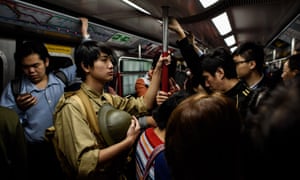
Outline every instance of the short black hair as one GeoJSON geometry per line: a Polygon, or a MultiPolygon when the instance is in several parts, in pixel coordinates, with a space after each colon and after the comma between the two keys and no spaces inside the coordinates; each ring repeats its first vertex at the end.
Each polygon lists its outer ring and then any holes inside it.
{"type": "Polygon", "coordinates": [[[176,92],[173,94],[159,106],[158,106],[153,110],[152,115],[159,129],[165,129],[168,121],[168,119],[172,112],[177,106],[177,105],[187,97],[189,96],[189,93],[184,90],[179,90],[181,91],[176,92]]]}
{"type": "Polygon", "coordinates": [[[261,73],[263,72],[264,68],[264,53],[263,46],[259,45],[258,43],[252,42],[248,41],[250,42],[246,42],[241,45],[233,52],[233,56],[237,56],[239,55],[243,57],[247,61],[248,61],[252,60],[256,62],[256,69],[261,73]]]}
{"type": "Polygon", "coordinates": [[[83,82],[86,79],[85,74],[81,66],[81,64],[82,62],[85,67],[91,66],[89,67],[92,67],[94,66],[94,62],[99,58],[100,54],[100,52],[104,53],[108,55],[112,55],[112,52],[110,48],[96,41],[91,41],[93,40],[89,41],[85,41],[78,46],[76,47],[74,57],[77,68],[77,75],[82,78],[83,82]]]}

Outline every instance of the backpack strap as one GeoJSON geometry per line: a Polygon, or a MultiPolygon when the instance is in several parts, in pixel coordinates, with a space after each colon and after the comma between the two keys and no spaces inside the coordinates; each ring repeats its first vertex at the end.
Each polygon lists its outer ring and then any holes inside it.
{"type": "Polygon", "coordinates": [[[149,174],[149,172],[154,160],[155,160],[156,156],[165,149],[165,145],[163,144],[159,144],[161,145],[156,146],[149,157],[147,162],[145,170],[143,176],[143,180],[146,180],[149,174]]]}
{"type": "MultiPolygon", "coordinates": [[[[20,78],[16,78],[16,79],[11,80],[11,85],[12,93],[15,99],[20,95],[21,89],[22,80],[20,78]]],[[[66,86],[68,82],[68,80],[64,72],[59,70],[59,71],[54,72],[55,76],[59,78],[66,86]]]]}
{"type": "Polygon", "coordinates": [[[56,76],[57,77],[66,85],[68,84],[68,80],[64,72],[60,70],[56,71],[54,73],[56,76]]]}
{"type": "Polygon", "coordinates": [[[85,110],[87,117],[88,122],[92,131],[97,138],[98,141],[100,146],[106,145],[106,144],[102,135],[100,131],[99,125],[98,122],[96,115],[96,114],[88,97],[84,92],[82,89],[79,89],[76,94],[76,96],[74,96],[77,100],[79,103],[83,111],[84,110],[85,110]]]}
{"type": "Polygon", "coordinates": [[[16,79],[11,80],[11,85],[12,93],[15,99],[16,99],[19,94],[20,94],[21,88],[21,83],[22,83],[20,78],[16,78],[16,79]]]}

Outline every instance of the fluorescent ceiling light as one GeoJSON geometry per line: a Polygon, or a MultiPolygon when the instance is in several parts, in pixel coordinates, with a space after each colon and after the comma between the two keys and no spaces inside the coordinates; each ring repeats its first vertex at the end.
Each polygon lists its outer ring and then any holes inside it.
{"type": "Polygon", "coordinates": [[[200,0],[200,2],[204,8],[206,8],[216,3],[218,0],[200,0]]]}
{"type": "Polygon", "coordinates": [[[228,37],[224,39],[224,40],[228,47],[229,47],[235,44],[236,42],[234,35],[232,35],[228,37]]]}
{"type": "Polygon", "coordinates": [[[123,2],[136,9],[139,11],[140,11],[146,14],[150,15],[152,14],[141,7],[135,4],[128,0],[122,0],[123,2]]]}
{"type": "Polygon", "coordinates": [[[223,13],[216,17],[212,19],[212,21],[216,27],[220,34],[222,36],[228,33],[232,30],[229,20],[229,19],[226,12],[223,13]]]}
{"type": "Polygon", "coordinates": [[[237,48],[237,46],[235,46],[229,49],[231,50],[229,51],[234,52],[237,48]]]}

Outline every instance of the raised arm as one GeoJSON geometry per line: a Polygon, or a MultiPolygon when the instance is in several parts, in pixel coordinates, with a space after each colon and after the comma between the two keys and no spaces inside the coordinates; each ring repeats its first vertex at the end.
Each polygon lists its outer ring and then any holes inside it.
{"type": "Polygon", "coordinates": [[[160,57],[153,72],[152,79],[150,83],[150,85],[145,95],[144,96],[144,101],[147,107],[147,109],[152,109],[156,98],[157,93],[160,87],[160,83],[161,79],[162,69],[163,63],[170,64],[171,60],[171,58],[169,54],[168,57],[164,57],[160,56],[160,57]]]}
{"type": "Polygon", "coordinates": [[[84,17],[81,17],[79,18],[81,22],[81,34],[83,38],[82,40],[84,41],[86,40],[90,40],[90,36],[88,32],[88,19],[84,17]]]}

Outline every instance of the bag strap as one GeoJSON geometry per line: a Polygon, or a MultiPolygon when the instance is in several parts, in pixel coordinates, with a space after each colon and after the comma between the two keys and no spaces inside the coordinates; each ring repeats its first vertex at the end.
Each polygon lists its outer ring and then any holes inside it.
{"type": "MultiPolygon", "coordinates": [[[[100,131],[99,124],[97,119],[96,114],[88,97],[84,92],[82,89],[79,89],[76,94],[78,98],[77,100],[80,104],[81,108],[86,111],[87,119],[91,129],[95,136],[96,136],[100,146],[106,145],[106,144],[102,135],[100,131]],[[83,106],[85,107],[82,107],[83,106]]],[[[76,97],[75,95],[74,97],[76,97]]]]}
{"type": "MultiPolygon", "coordinates": [[[[12,93],[15,99],[17,98],[21,91],[21,86],[22,82],[21,78],[18,78],[11,80],[11,85],[12,93]]],[[[59,78],[67,87],[68,80],[64,72],[60,70],[59,70],[55,72],[54,73],[57,78],[59,78]]]]}
{"type": "Polygon", "coordinates": [[[11,81],[11,85],[12,93],[15,99],[16,99],[19,94],[20,94],[21,88],[21,79],[17,78],[12,80],[11,81]]]}
{"type": "Polygon", "coordinates": [[[57,71],[54,72],[54,73],[58,79],[59,78],[67,87],[68,81],[68,79],[63,71],[59,70],[57,71]]]}
{"type": "Polygon", "coordinates": [[[143,180],[146,180],[147,176],[148,177],[150,169],[152,165],[154,160],[155,160],[156,156],[165,149],[165,145],[163,144],[159,144],[161,145],[156,146],[149,157],[146,165],[145,171],[143,175],[143,180]]]}

